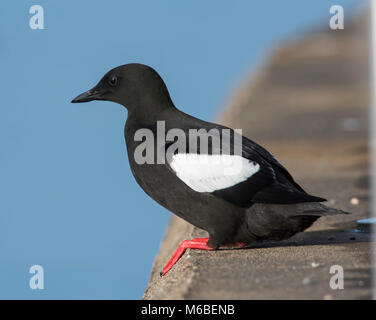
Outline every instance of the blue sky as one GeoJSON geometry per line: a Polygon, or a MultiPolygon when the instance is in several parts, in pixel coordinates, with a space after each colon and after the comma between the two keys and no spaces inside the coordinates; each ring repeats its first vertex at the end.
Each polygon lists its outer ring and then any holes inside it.
{"type": "Polygon", "coordinates": [[[0,4],[0,84],[2,96],[0,117],[0,298],[5,299],[140,299],[150,274],[152,264],[171,214],[148,198],[134,180],[129,169],[123,135],[126,110],[111,102],[94,102],[87,104],[70,104],[71,99],[94,85],[109,69],[125,63],[140,62],[154,67],[165,80],[175,104],[181,109],[195,116],[208,120],[216,116],[231,90],[248,71],[262,62],[265,55],[282,40],[298,35],[314,26],[328,27],[329,6],[341,3],[345,9],[345,20],[359,0],[333,1],[319,0],[232,1],[216,0],[103,1],[2,0],[0,4]],[[29,26],[29,7],[35,3],[44,7],[45,30],[32,30],[29,26]],[[35,264],[43,265],[45,290],[30,290],[28,269],[35,264]]]}

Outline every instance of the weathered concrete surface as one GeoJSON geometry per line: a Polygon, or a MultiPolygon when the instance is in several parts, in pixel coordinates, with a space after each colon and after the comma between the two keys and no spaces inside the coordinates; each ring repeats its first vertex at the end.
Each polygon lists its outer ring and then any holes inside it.
{"type": "Polygon", "coordinates": [[[181,241],[199,236],[206,236],[205,232],[194,228],[179,218],[172,219],[154,264],[150,282],[144,294],[144,299],[352,299],[371,298],[372,291],[371,284],[371,233],[356,232],[356,220],[370,216],[369,201],[368,141],[369,85],[368,75],[367,20],[364,15],[347,24],[345,30],[340,32],[318,31],[276,50],[259,74],[246,82],[231,99],[220,122],[235,128],[242,128],[244,134],[263,145],[280,159],[297,180],[308,192],[328,198],[330,205],[352,212],[352,214],[320,218],[309,230],[283,242],[258,244],[248,249],[208,251],[189,250],[167,275],[161,279],[159,273],[181,241]],[[332,265],[340,265],[344,268],[345,290],[331,290],[329,286],[330,275],[329,270],[332,265]]]}

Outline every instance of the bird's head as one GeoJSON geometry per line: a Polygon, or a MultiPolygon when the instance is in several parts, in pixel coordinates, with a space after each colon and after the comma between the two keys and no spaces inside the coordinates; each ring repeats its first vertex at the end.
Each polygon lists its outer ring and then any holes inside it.
{"type": "Polygon", "coordinates": [[[95,100],[103,100],[115,102],[121,104],[127,108],[130,113],[149,113],[158,112],[173,106],[172,102],[165,83],[155,70],[148,66],[141,64],[132,63],[120,66],[108,71],[95,87],[79,95],[71,101],[77,103],[87,102],[95,100]]]}

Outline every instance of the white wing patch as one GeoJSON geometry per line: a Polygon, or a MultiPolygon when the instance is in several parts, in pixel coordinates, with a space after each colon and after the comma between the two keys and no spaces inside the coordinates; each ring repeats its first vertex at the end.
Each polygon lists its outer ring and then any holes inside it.
{"type": "Polygon", "coordinates": [[[198,192],[214,192],[214,191],[230,187],[246,180],[260,170],[260,165],[254,161],[250,161],[238,155],[209,155],[191,154],[176,154],[172,156],[171,167],[182,181],[192,189],[198,192]]]}

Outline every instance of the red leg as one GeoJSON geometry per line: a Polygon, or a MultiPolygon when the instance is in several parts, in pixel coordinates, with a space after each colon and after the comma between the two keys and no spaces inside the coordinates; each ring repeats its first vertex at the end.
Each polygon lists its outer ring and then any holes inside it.
{"type": "MultiPolygon", "coordinates": [[[[207,245],[209,238],[195,238],[197,239],[189,240],[185,240],[181,242],[181,243],[163,270],[164,271],[159,274],[163,277],[174,265],[181,257],[188,248],[192,249],[209,250],[214,250],[216,249],[207,245]]],[[[242,247],[246,245],[247,244],[241,243],[237,243],[233,245],[228,246],[231,247],[242,247]]]]}
{"type": "Polygon", "coordinates": [[[161,276],[164,276],[173,266],[180,258],[188,248],[195,249],[208,250],[212,250],[216,249],[207,245],[209,238],[195,238],[197,239],[189,240],[185,240],[181,242],[181,243],[163,270],[163,272],[161,272],[161,276]]]}

